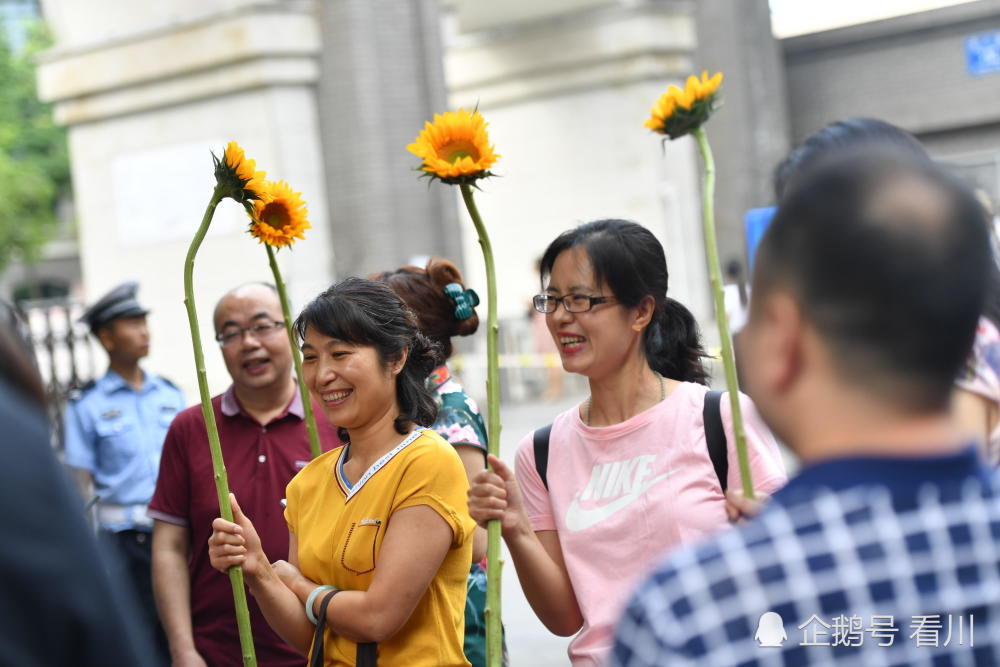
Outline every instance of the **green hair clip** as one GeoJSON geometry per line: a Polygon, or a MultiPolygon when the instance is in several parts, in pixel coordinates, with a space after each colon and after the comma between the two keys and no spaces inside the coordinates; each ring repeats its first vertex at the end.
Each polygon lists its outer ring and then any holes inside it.
{"type": "Polygon", "coordinates": [[[461,285],[455,281],[444,286],[443,291],[455,304],[454,315],[455,319],[459,321],[463,321],[472,317],[474,313],[474,307],[480,304],[480,300],[476,292],[471,289],[463,289],[461,285]]]}

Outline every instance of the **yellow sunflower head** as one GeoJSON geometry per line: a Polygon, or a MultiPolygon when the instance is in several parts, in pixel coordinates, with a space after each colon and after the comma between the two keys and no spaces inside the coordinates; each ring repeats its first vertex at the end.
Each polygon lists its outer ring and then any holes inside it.
{"type": "Polygon", "coordinates": [[[429,176],[450,184],[467,184],[491,175],[489,169],[499,158],[489,140],[486,129],[487,125],[482,115],[477,111],[470,112],[462,109],[435,115],[433,122],[427,122],[415,142],[407,146],[407,150],[421,158],[423,162],[419,169],[429,176]]]}
{"type": "Polygon", "coordinates": [[[717,108],[718,97],[717,93],[723,77],[722,73],[717,73],[710,78],[705,70],[700,78],[693,75],[689,77],[683,89],[671,84],[667,90],[657,101],[651,111],[651,117],[644,123],[645,127],[674,139],[685,135],[704,124],[717,108]]]}
{"type": "Polygon", "coordinates": [[[312,227],[306,217],[308,212],[300,194],[295,192],[283,181],[273,182],[263,181],[259,198],[253,202],[251,221],[249,232],[261,242],[277,248],[291,245],[297,239],[304,239],[304,231],[312,227]]]}
{"type": "Polygon", "coordinates": [[[256,164],[254,160],[246,158],[244,151],[236,142],[230,141],[227,146],[221,160],[213,154],[213,159],[215,166],[215,175],[218,186],[222,187],[223,197],[229,197],[241,203],[259,199],[266,173],[256,170],[256,164]]]}

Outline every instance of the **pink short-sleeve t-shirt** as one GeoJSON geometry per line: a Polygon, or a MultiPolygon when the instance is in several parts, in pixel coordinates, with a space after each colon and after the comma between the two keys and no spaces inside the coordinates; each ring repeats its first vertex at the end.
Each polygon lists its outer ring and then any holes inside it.
{"type": "MultiPolygon", "coordinates": [[[[532,435],[525,436],[516,455],[516,472],[529,519],[535,531],[554,530],[558,532],[565,563],[585,623],[570,645],[568,653],[574,666],[601,665],[611,645],[613,626],[636,582],[671,548],[697,540],[727,525],[724,497],[706,445],[702,412],[706,386],[683,382],[662,402],[621,423],[605,427],[589,427],[582,422],[576,407],[556,417],[551,431],[547,469],[548,489],[543,485],[535,467],[532,435]]],[[[778,446],[748,398],[740,395],[754,488],[769,494],[782,486],[787,478],[778,446]]],[[[721,400],[721,414],[729,446],[729,488],[741,488],[728,393],[721,400]]]]}

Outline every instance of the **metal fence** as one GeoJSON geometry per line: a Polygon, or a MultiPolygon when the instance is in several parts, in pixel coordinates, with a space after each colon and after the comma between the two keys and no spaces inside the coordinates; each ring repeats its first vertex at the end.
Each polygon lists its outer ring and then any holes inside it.
{"type": "Polygon", "coordinates": [[[53,299],[24,301],[19,304],[25,314],[38,369],[44,384],[48,401],[48,410],[52,428],[53,445],[61,452],[63,440],[63,415],[66,403],[71,393],[96,377],[104,361],[104,352],[90,335],[87,327],[77,321],[84,311],[84,306],[76,301],[61,298],[53,299]]]}

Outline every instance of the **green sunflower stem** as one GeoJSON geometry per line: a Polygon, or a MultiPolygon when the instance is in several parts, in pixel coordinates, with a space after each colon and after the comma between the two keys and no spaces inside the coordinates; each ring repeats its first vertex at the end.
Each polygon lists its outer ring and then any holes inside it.
{"type": "Polygon", "coordinates": [[[705,177],[703,187],[703,220],[706,251],[709,267],[710,279],[719,331],[723,366],[731,406],[733,431],[735,435],[738,461],[744,496],[753,499],[754,494],[739,396],[739,387],[732,341],[725,305],[721,271],[717,246],[714,213],[715,167],[712,153],[707,136],[700,126],[692,131],[704,163],[705,177]]]}
{"type": "MultiPolygon", "coordinates": [[[[476,229],[484,257],[487,282],[487,418],[488,452],[499,457],[500,433],[501,429],[499,409],[499,374],[496,278],[493,253],[488,233],[476,206],[470,184],[461,184],[460,188],[464,202],[476,229]]],[[[490,520],[487,526],[488,535],[487,556],[487,603],[485,613],[487,645],[487,667],[500,667],[502,660],[502,638],[500,590],[502,562],[500,556],[500,546],[501,528],[499,520],[490,520]]]]}
{"type": "Polygon", "coordinates": [[[316,458],[322,454],[318,431],[309,392],[303,377],[301,352],[297,344],[292,327],[292,319],[285,285],[282,279],[274,250],[269,244],[264,243],[281,304],[286,332],[291,348],[296,376],[305,416],[308,437],[312,458],[316,458]]]}
{"type": "MultiPolygon", "coordinates": [[[[216,422],[209,392],[200,332],[193,292],[193,272],[196,254],[209,228],[217,206],[224,196],[223,187],[217,185],[198,229],[191,243],[185,260],[184,275],[184,285],[185,303],[192,339],[202,411],[206,426],[221,517],[229,521],[233,520],[230,502],[227,476],[216,422]]],[[[243,664],[247,667],[255,667],[257,663],[254,648],[242,568],[235,566],[228,570],[234,598],[243,664]]]]}

